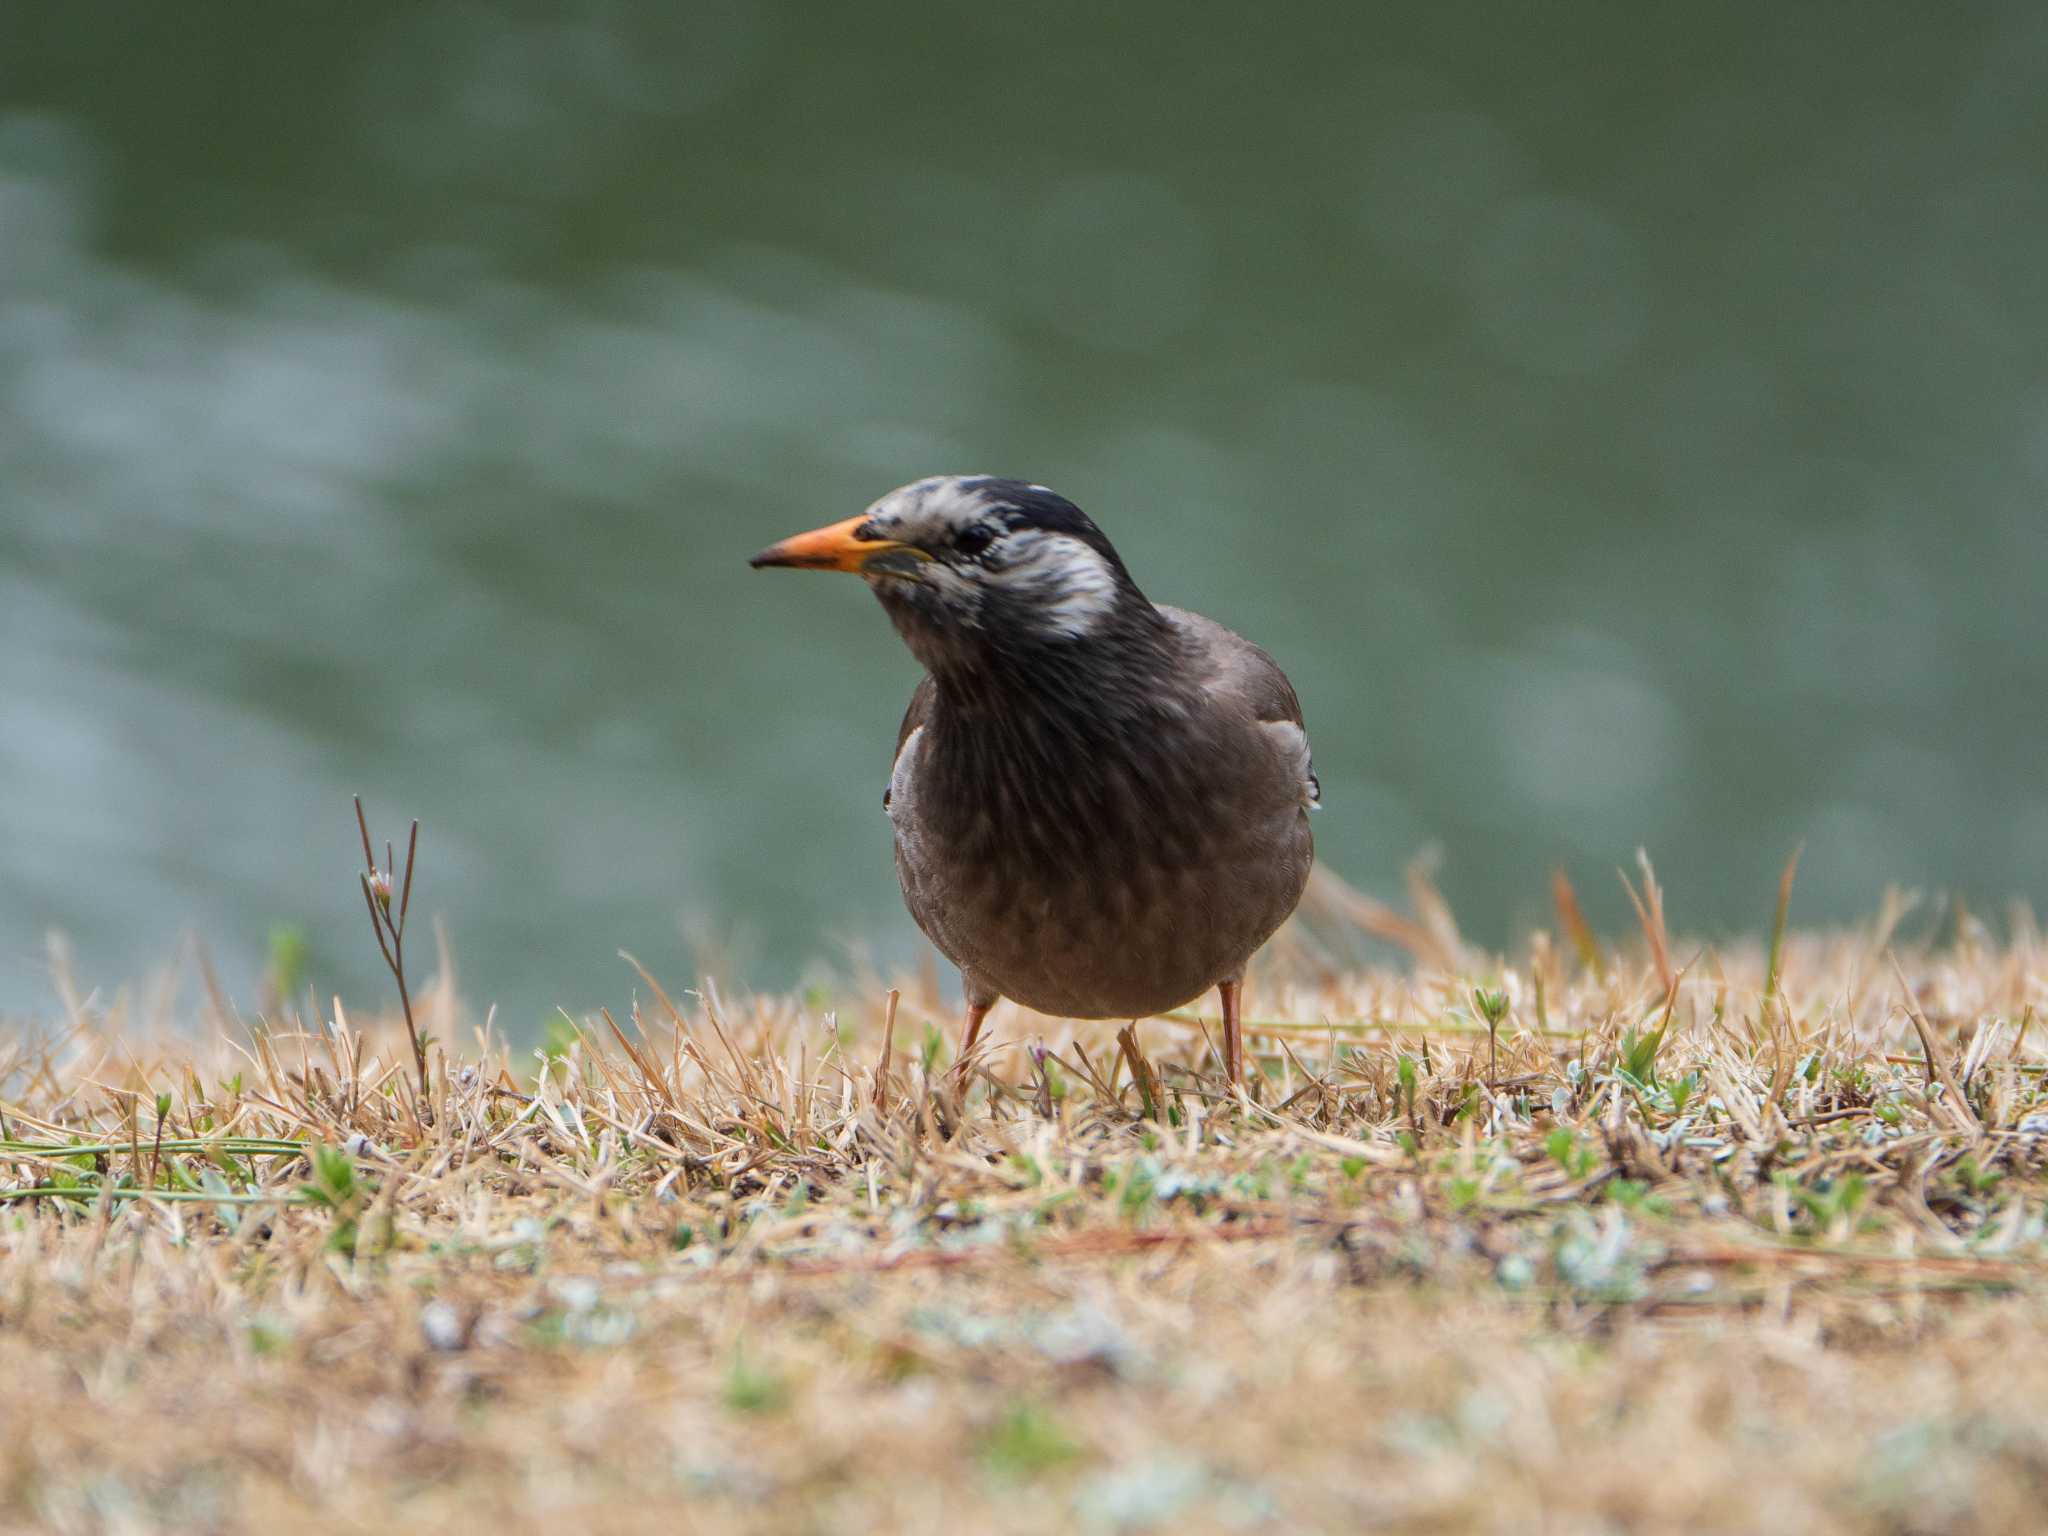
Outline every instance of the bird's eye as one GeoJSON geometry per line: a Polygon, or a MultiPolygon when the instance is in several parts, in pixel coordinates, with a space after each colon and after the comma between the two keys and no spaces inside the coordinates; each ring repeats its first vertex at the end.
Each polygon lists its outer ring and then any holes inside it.
{"type": "Polygon", "coordinates": [[[995,533],[985,525],[975,524],[961,531],[955,536],[954,545],[957,551],[969,557],[979,556],[994,542],[995,533]]]}

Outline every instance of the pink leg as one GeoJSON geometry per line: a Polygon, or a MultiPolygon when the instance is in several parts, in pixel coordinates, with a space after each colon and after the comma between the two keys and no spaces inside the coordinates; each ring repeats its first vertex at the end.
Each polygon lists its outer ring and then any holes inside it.
{"type": "Polygon", "coordinates": [[[985,1018],[992,1008],[992,1003],[969,1004],[967,1015],[967,1022],[961,1047],[958,1056],[961,1061],[965,1060],[973,1049],[985,1018]]]}
{"type": "Polygon", "coordinates": [[[1230,1083],[1234,1088],[1243,1085],[1243,1057],[1240,1013],[1242,985],[1241,979],[1231,979],[1219,984],[1223,1020],[1225,1061],[1230,1083]]]}

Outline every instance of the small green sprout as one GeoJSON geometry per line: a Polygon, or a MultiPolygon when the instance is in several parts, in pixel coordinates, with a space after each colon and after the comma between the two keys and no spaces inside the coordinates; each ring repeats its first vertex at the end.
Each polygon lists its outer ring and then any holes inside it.
{"type": "Polygon", "coordinates": [[[1081,1455],[1082,1448],[1048,1411],[1036,1405],[1019,1403],[1008,1408],[996,1422],[981,1446],[981,1459],[990,1472],[1015,1483],[1031,1480],[1081,1455]]]}
{"type": "Polygon", "coordinates": [[[268,979],[271,990],[278,999],[287,999],[297,994],[305,979],[310,955],[310,943],[304,930],[296,925],[282,924],[272,927],[268,935],[268,979]]]}
{"type": "Polygon", "coordinates": [[[1497,1079],[1497,1032],[1509,1009],[1509,1001],[1505,991],[1474,988],[1471,995],[1474,1006],[1489,1031],[1489,1061],[1488,1078],[1490,1083],[1497,1079]]]}
{"type": "Polygon", "coordinates": [[[1582,1180],[1594,1173],[1598,1160],[1597,1149],[1583,1143],[1568,1127],[1557,1127],[1546,1138],[1545,1147],[1547,1155],[1573,1180],[1582,1180]]]}
{"type": "Polygon", "coordinates": [[[732,1412],[750,1416],[764,1416],[779,1412],[786,1406],[789,1395],[787,1383],[777,1374],[749,1365],[741,1348],[736,1350],[721,1393],[723,1404],[732,1412]]]}

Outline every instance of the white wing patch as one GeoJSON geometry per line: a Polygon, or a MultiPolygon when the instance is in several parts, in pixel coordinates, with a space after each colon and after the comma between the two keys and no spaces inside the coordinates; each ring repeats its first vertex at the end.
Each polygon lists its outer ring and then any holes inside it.
{"type": "Polygon", "coordinates": [[[884,800],[885,810],[891,821],[894,840],[903,868],[916,878],[931,868],[934,853],[924,819],[919,816],[916,768],[926,727],[918,726],[904,741],[892,768],[890,784],[884,800]]]}
{"type": "Polygon", "coordinates": [[[914,803],[913,766],[925,728],[921,724],[906,737],[892,765],[891,777],[883,799],[884,810],[901,829],[914,803]]]}
{"type": "Polygon", "coordinates": [[[1291,721],[1265,721],[1261,726],[1287,758],[1295,764],[1301,781],[1302,806],[1310,810],[1320,808],[1320,784],[1314,772],[1308,738],[1301,726],[1291,721]]]}

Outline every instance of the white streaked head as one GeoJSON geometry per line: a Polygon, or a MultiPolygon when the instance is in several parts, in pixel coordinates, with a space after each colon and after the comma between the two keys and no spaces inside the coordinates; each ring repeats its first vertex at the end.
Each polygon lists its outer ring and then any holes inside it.
{"type": "Polygon", "coordinates": [[[1143,601],[1107,539],[1077,507],[1043,486],[988,476],[935,476],[910,483],[878,499],[865,513],[859,535],[904,545],[906,559],[869,559],[861,571],[885,604],[905,618],[943,628],[996,631],[998,638],[1046,642],[1083,639],[1097,631],[1124,601],[1143,601]]]}

